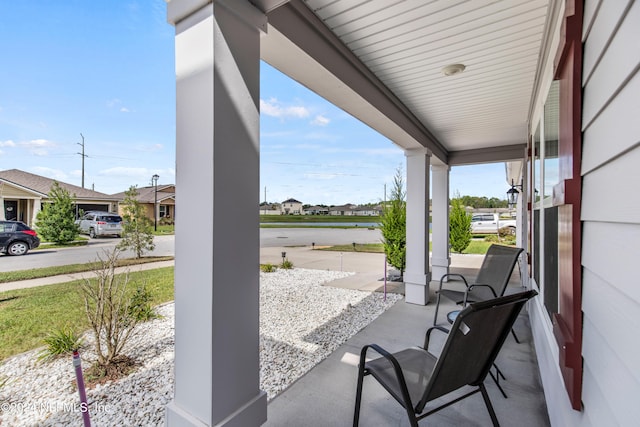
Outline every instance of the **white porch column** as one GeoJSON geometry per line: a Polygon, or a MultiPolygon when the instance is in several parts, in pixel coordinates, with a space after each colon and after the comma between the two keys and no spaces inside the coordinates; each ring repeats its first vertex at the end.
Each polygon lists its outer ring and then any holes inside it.
{"type": "Polygon", "coordinates": [[[439,280],[443,275],[448,274],[451,260],[449,249],[449,185],[450,167],[447,165],[432,165],[431,169],[432,173],[432,231],[431,235],[432,243],[432,255],[431,260],[433,280],[439,280]]]}
{"type": "Polygon", "coordinates": [[[430,152],[426,149],[413,149],[405,151],[407,166],[407,215],[406,270],[404,276],[406,302],[421,305],[426,305],[429,297],[429,284],[430,280],[429,263],[429,192],[430,152]]]}
{"type": "MultiPolygon", "coordinates": [[[[6,220],[5,214],[4,197],[0,196],[0,220],[6,220]]],[[[2,183],[0,183],[0,190],[2,186],[2,183]]]]}
{"type": "Polygon", "coordinates": [[[36,222],[38,213],[41,211],[42,203],[42,198],[38,198],[40,199],[34,199],[32,200],[33,206],[33,212],[31,218],[31,222],[30,226],[33,226],[36,222]]]}
{"type": "Polygon", "coordinates": [[[176,218],[175,255],[175,382],[174,400],[167,406],[166,421],[167,426],[258,426],[266,421],[266,394],[259,389],[259,195],[259,82],[260,32],[266,30],[266,16],[245,1],[172,0],[168,5],[168,20],[175,25],[177,127],[176,154],[176,203],[183,207],[183,215],[176,218]],[[193,224],[197,224],[199,238],[194,239],[193,224]]]}

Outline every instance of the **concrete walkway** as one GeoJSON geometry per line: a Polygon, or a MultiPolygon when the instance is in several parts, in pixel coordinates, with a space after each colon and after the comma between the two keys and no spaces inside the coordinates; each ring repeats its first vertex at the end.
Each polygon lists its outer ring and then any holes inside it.
{"type": "MultiPolygon", "coordinates": [[[[5,283],[0,283],[0,292],[48,285],[95,277],[93,270],[84,272],[60,275],[5,283]]],[[[173,266],[175,261],[170,260],[168,261],[164,261],[133,265],[124,267],[119,267],[115,269],[116,273],[123,273],[127,271],[134,272],[173,266]]]]}

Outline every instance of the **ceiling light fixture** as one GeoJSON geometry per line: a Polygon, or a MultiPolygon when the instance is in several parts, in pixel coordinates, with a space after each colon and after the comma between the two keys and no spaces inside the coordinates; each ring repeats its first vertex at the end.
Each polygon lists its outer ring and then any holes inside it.
{"type": "Polygon", "coordinates": [[[450,76],[458,74],[464,71],[466,67],[465,66],[464,64],[451,64],[442,68],[442,73],[446,76],[450,76]]]}

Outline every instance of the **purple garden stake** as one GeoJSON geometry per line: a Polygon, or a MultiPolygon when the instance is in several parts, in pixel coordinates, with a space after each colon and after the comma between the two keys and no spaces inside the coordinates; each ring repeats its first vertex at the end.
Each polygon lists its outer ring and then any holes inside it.
{"type": "Polygon", "coordinates": [[[83,417],[84,427],[91,427],[89,411],[86,395],[85,387],[81,365],[81,361],[78,350],[73,350],[73,365],[74,365],[78,389],[81,403],[80,408],[83,417]]]}
{"type": "Polygon", "coordinates": [[[386,301],[387,285],[387,257],[385,253],[384,262],[384,291],[383,295],[384,295],[383,301],[387,302],[386,301]]]}

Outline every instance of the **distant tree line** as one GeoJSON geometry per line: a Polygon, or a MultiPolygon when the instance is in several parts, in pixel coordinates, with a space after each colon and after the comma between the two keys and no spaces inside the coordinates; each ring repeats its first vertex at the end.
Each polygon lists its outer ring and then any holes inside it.
{"type": "Polygon", "coordinates": [[[506,199],[502,200],[495,197],[489,198],[485,196],[480,197],[476,196],[469,196],[465,195],[458,198],[461,203],[466,206],[478,209],[479,208],[508,208],[508,203],[506,199]]]}

